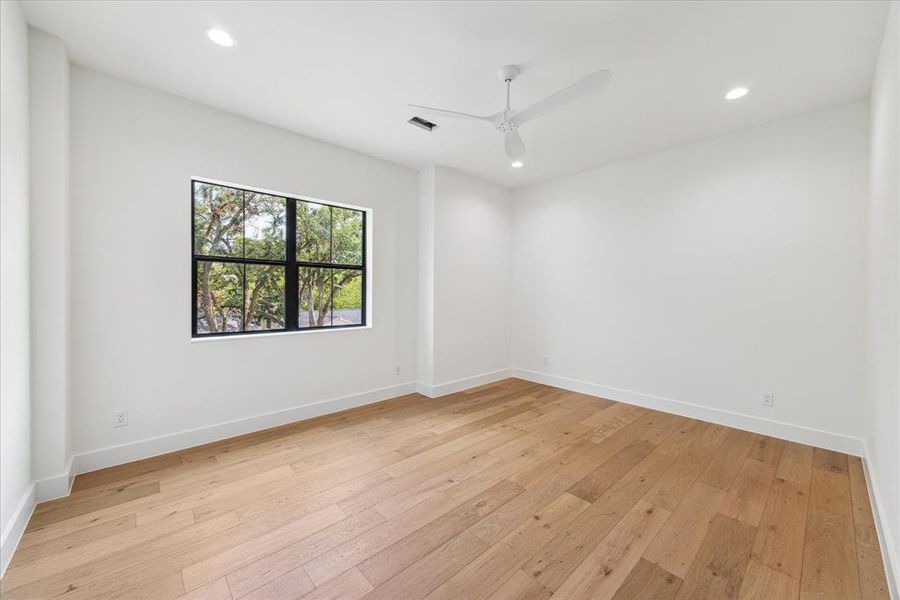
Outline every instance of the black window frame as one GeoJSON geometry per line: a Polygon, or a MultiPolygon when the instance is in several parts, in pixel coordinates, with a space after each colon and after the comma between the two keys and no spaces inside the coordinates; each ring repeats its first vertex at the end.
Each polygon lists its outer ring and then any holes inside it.
{"type": "MultiPolygon", "coordinates": [[[[368,327],[367,299],[368,285],[367,219],[368,209],[331,203],[319,200],[219,182],[215,180],[192,177],[190,181],[191,233],[190,245],[191,251],[191,338],[202,339],[216,337],[263,335],[277,333],[336,330],[368,327]],[[280,260],[196,254],[195,188],[196,184],[212,185],[248,193],[262,194],[284,199],[286,208],[285,225],[285,260],[280,260]],[[214,332],[198,332],[198,265],[200,261],[246,265],[272,265],[285,267],[284,299],[285,313],[285,328],[278,329],[214,332]],[[299,202],[358,212],[361,216],[361,264],[354,264],[317,262],[297,260],[297,206],[299,202]],[[352,270],[361,272],[361,322],[357,324],[313,326],[299,327],[299,270],[304,267],[337,270],[352,270]]],[[[332,255],[333,259],[333,241],[332,237],[332,255]]],[[[332,295],[334,290],[332,279],[332,295]]]]}

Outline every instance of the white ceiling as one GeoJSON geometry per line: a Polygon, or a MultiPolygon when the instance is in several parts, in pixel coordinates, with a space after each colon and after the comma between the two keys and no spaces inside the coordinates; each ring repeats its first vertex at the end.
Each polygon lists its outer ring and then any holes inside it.
{"type": "Polygon", "coordinates": [[[23,2],[28,22],[63,38],[73,62],[335,144],[408,165],[444,164],[512,188],[868,96],[887,8],[884,2],[499,2],[398,2],[386,3],[258,2],[92,2],[66,0],[23,2]],[[523,126],[521,132],[529,151],[525,169],[510,169],[500,135],[481,122],[447,121],[430,134],[404,123],[414,114],[405,104],[416,103],[487,115],[503,108],[504,89],[495,72],[504,64],[519,64],[523,71],[513,88],[513,108],[526,105],[601,67],[613,70],[611,85],[581,105],[523,126]],[[238,45],[228,50],[210,44],[201,33],[209,24],[225,28],[238,38],[238,45]],[[739,83],[752,89],[740,102],[724,102],[723,93],[739,83]]]}

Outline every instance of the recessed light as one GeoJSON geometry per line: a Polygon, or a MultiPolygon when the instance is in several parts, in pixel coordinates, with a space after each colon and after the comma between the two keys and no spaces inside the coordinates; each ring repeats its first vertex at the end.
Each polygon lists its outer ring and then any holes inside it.
{"type": "Polygon", "coordinates": [[[725,96],[725,99],[730,100],[736,100],[741,98],[748,94],[749,90],[744,87],[735,87],[728,92],[725,96]]]}
{"type": "Polygon", "coordinates": [[[236,41],[234,37],[229,33],[222,29],[214,27],[209,27],[204,30],[204,32],[207,38],[212,42],[223,47],[231,47],[235,45],[236,41]]]}
{"type": "Polygon", "coordinates": [[[524,166],[524,164],[522,161],[516,160],[511,163],[511,167],[516,168],[520,168],[524,166]]]}

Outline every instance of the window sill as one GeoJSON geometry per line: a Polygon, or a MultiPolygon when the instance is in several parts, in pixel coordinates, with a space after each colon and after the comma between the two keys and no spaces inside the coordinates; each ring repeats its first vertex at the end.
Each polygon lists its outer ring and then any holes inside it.
{"type": "Polygon", "coordinates": [[[255,339],[270,337],[274,337],[317,334],[368,330],[372,328],[371,324],[362,326],[352,327],[321,328],[292,331],[260,332],[258,333],[246,333],[242,335],[216,335],[193,337],[189,338],[191,343],[200,343],[255,339]]]}

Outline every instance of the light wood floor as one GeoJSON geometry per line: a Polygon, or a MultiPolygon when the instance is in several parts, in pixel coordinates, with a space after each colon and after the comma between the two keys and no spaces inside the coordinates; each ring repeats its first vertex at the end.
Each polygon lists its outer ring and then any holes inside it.
{"type": "Polygon", "coordinates": [[[854,457],[512,379],[435,401],[416,395],[77,477],[71,497],[40,504],[1,584],[3,600],[26,598],[377,598],[386,600],[503,598],[678,599],[717,598],[887,598],[883,569],[860,461],[854,457]]]}

